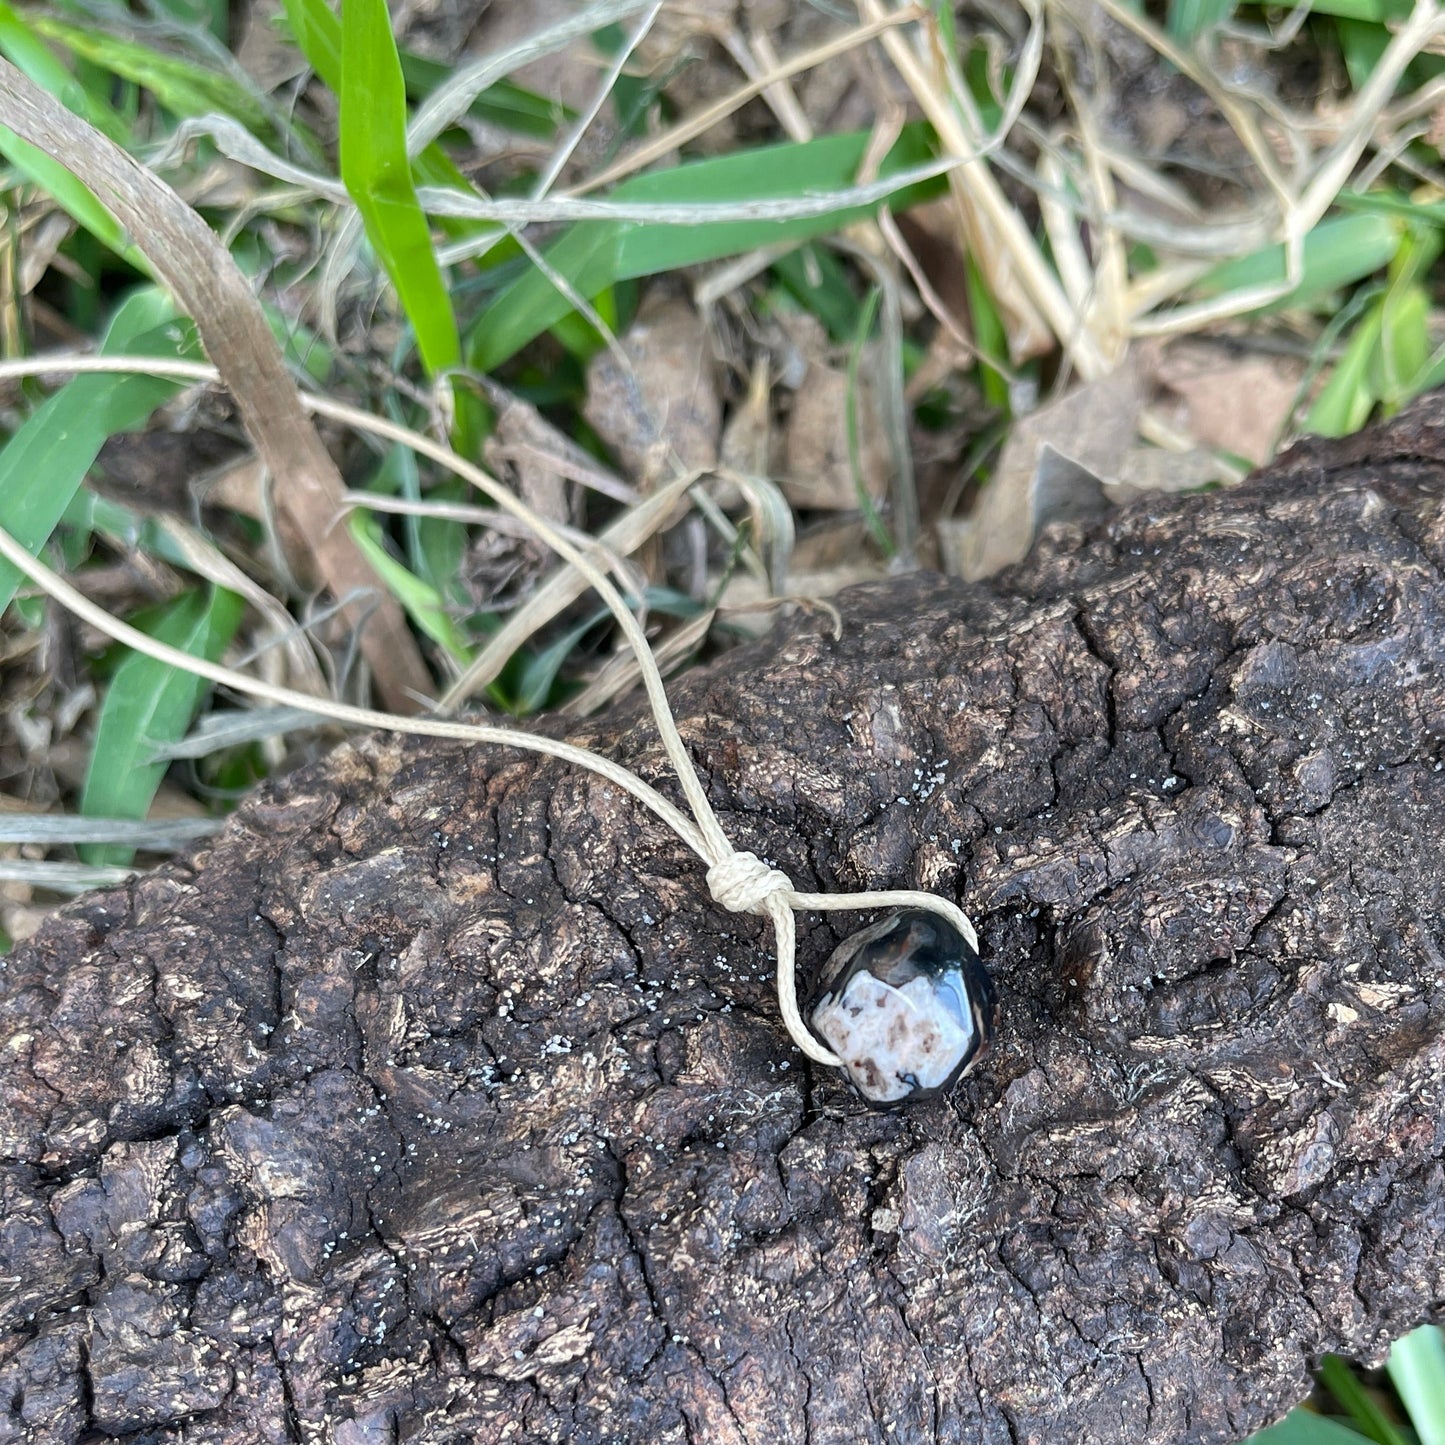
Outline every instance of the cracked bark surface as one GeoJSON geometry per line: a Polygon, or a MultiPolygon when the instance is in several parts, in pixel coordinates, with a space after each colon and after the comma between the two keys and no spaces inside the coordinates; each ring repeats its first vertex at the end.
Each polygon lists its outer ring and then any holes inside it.
{"type": "MultiPolygon", "coordinates": [[[[220,838],[159,876],[78,901],[0,969],[0,1441],[814,1442],[1225,1441],[1276,1418],[1307,1390],[1307,1364],[1327,1348],[1372,1358],[1445,1301],[1441,818],[1445,804],[1445,400],[1438,396],[1386,428],[1342,444],[1310,444],[1235,492],[1130,506],[1096,529],[1053,532],[1027,562],[986,587],[916,577],[847,593],[841,643],[808,620],[673,687],[679,722],[731,835],[811,888],[923,886],[955,895],[975,920],[1003,1002],[995,1053],[947,1099],[879,1115],[793,1052],[777,1019],[765,925],[709,905],[698,865],[658,823],[610,786],[540,758],[367,738],[250,801],[220,838]]],[[[650,725],[634,707],[573,731],[653,779],[666,774],[650,725]]],[[[804,980],[862,915],[801,917],[804,980]]]]}

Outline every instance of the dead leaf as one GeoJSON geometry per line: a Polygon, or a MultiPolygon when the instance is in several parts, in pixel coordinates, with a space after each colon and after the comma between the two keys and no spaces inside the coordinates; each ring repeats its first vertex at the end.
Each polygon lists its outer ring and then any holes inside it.
{"type": "Polygon", "coordinates": [[[955,323],[966,329],[970,311],[962,245],[956,210],[949,201],[935,199],[895,218],[897,226],[941,304],[955,323]]]}
{"type": "Polygon", "coordinates": [[[1153,367],[1153,381],[1176,400],[1172,409],[1166,402],[1157,404],[1181,429],[1205,447],[1229,452],[1258,465],[1268,461],[1294,407],[1305,366],[1301,358],[1252,353],[1190,337],[1165,346],[1153,367]]]}
{"type": "Polygon", "coordinates": [[[857,387],[858,479],[850,456],[848,413],[850,382],[846,372],[814,359],[797,391],[785,431],[783,491],[795,509],[857,510],[859,506],[859,481],[875,500],[884,496],[891,470],[891,458],[876,391],[867,375],[867,363],[861,370],[857,387]]]}
{"type": "Polygon", "coordinates": [[[638,499],[637,493],[532,405],[488,377],[482,377],[479,382],[496,415],[488,456],[502,462],[538,468],[555,477],[574,482],[629,505],[638,499]]]}
{"type": "Polygon", "coordinates": [[[720,453],[721,467],[754,475],[771,474],[775,435],[772,422],[771,390],[769,382],[770,365],[767,356],[761,354],[754,358],[746,395],[729,417],[722,435],[720,453]]]}
{"type": "Polygon", "coordinates": [[[191,480],[213,468],[232,466],[236,458],[234,444],[203,424],[183,432],[171,431],[158,424],[138,432],[116,434],[105,440],[89,483],[103,495],[152,516],[167,514],[185,516],[191,511],[191,480]]]}
{"type": "Polygon", "coordinates": [[[1115,479],[1106,484],[1106,493],[1113,505],[1121,505],[1148,492],[1182,492],[1233,479],[1214,454],[1200,447],[1183,453],[1140,445],[1131,448],[1121,463],[1115,479]]]}
{"type": "Polygon", "coordinates": [[[250,4],[242,7],[234,51],[237,62],[263,93],[270,94],[305,71],[307,63],[299,48],[282,31],[279,23],[284,14],[282,0],[253,0],[250,4]]]}
{"type": "Polygon", "coordinates": [[[292,584],[292,590],[310,589],[316,585],[316,574],[311,552],[296,523],[289,514],[277,508],[271,495],[269,473],[255,453],[248,453],[219,468],[207,478],[198,480],[194,490],[203,504],[228,510],[262,523],[266,530],[265,554],[274,572],[292,584]]]}
{"type": "Polygon", "coordinates": [[[1039,409],[1016,424],[972,517],[938,523],[940,544],[946,572],[971,581],[991,576],[1026,555],[1040,529],[1050,521],[1075,519],[1103,508],[1103,483],[1113,478],[1134,440],[1143,401],[1137,367],[1130,361],[1111,374],[1039,409]]]}
{"type": "MultiPolygon", "coordinates": [[[[443,716],[455,709],[500,673],[510,657],[538,630],[560,614],[588,589],[589,583],[569,564],[562,564],[527,598],[441,699],[437,709],[443,716]]],[[[614,520],[595,540],[603,556],[609,560],[627,557],[672,522],[693,480],[685,473],[614,520]]]]}
{"type": "MultiPolygon", "coordinates": [[[[730,626],[751,636],[761,636],[771,631],[782,612],[776,606],[780,592],[799,604],[820,603],[847,587],[889,576],[889,564],[875,553],[866,524],[856,518],[829,520],[809,528],[796,542],[785,578],[777,580],[771,585],[751,574],[739,572],[729,578],[719,600],[717,611],[726,616],[730,626]]],[[[709,593],[716,593],[721,577],[709,577],[709,593]]]]}
{"type": "MultiPolygon", "coordinates": [[[[591,39],[584,39],[544,53],[512,69],[508,78],[521,86],[581,111],[590,105],[606,65],[591,39]]],[[[467,59],[497,55],[575,17],[577,7],[573,0],[531,0],[525,5],[492,4],[473,9],[480,12],[466,39],[467,59]]],[[[606,130],[605,115],[588,130],[606,130]]]]}
{"type": "MultiPolygon", "coordinates": [[[[561,709],[567,715],[579,717],[590,716],[633,688],[640,681],[641,669],[637,657],[629,648],[615,653],[601,666],[582,692],[568,700],[561,709]]],[[[665,680],[692,658],[705,639],[717,615],[715,609],[710,609],[683,623],[664,638],[652,643],[653,659],[665,680]]]]}
{"type": "Polygon", "coordinates": [[[610,348],[599,353],[589,366],[583,415],[613,451],[629,476],[644,482],[673,472],[671,457],[675,454],[684,470],[709,470],[716,464],[721,427],[721,402],[713,372],[713,358],[705,325],[688,300],[655,290],[644,302],[635,321],[619,343],[628,363],[625,367],[610,348]]]}
{"type": "MultiPolygon", "coordinates": [[[[564,474],[565,459],[554,460],[547,447],[552,428],[533,406],[496,388],[489,388],[489,398],[497,408],[493,430],[484,445],[483,459],[488,469],[541,518],[567,526],[580,519],[579,494],[564,474]]],[[[529,595],[552,562],[550,549],[535,536],[522,538],[487,529],[469,542],[460,577],[475,606],[485,610],[506,610],[529,595]]]]}

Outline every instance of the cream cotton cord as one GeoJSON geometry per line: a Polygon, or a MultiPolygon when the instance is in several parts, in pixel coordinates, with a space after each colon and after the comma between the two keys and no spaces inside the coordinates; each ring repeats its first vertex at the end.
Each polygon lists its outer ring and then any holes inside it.
{"type": "MultiPolygon", "coordinates": [[[[156,641],[112,617],[31,555],[7,532],[0,528],[0,554],[67,609],[118,642],[245,694],[367,728],[501,745],[555,757],[604,777],[649,807],[705,862],[709,895],[725,910],[768,917],[776,938],[778,1008],[791,1039],[804,1054],[820,1064],[841,1068],[840,1058],[817,1041],[803,1019],[797,1000],[795,912],[917,907],[940,914],[977,950],[977,935],[968,917],[952,901],[917,890],[889,890],[839,894],[797,892],[788,876],[747,851],[734,848],[718,820],[676,725],[661,676],[640,623],[606,574],[602,550],[579,547],[479,467],[427,436],[332,399],[300,392],[304,407],[361,431],[405,445],[452,471],[528,526],[540,540],[581,573],[615,617],[635,657],[662,743],[684,795],[691,817],[630,770],[592,751],[517,730],[437,719],[412,719],[329,701],[265,683],[156,641]]],[[[69,353],[0,363],[0,378],[79,372],[140,373],[214,385],[217,371],[207,364],[159,358],[83,356],[69,353]]]]}

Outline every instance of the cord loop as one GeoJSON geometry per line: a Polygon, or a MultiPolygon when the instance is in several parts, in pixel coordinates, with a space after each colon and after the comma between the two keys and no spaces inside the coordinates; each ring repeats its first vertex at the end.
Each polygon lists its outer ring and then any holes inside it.
{"type": "MultiPolygon", "coordinates": [[[[324,700],[261,681],[152,639],[114,618],[61,579],[0,527],[0,557],[103,633],[135,649],[237,691],[361,726],[502,745],[549,755],[601,775],[649,808],[708,865],[706,880],[712,898],[728,912],[761,914],[771,920],[776,942],[778,1000],[781,1017],[798,1050],[822,1065],[839,1066],[842,1061],[813,1036],[801,1014],[796,991],[796,911],[923,907],[945,916],[977,948],[973,925],[953,901],[908,889],[836,895],[796,892],[790,879],[749,851],[734,851],[713,809],[673,718],[661,674],[639,623],[594,558],[483,471],[441,443],[386,419],[308,392],[300,397],[307,409],[408,447],[451,469],[534,530],[539,538],[578,570],[613,613],[635,655],[656,724],[692,817],[623,765],[588,750],[538,734],[436,718],[408,719],[324,700]]],[[[218,381],[216,370],[206,364],[151,357],[67,357],[0,362],[0,378],[57,370],[149,374],[206,382],[218,381]]]]}

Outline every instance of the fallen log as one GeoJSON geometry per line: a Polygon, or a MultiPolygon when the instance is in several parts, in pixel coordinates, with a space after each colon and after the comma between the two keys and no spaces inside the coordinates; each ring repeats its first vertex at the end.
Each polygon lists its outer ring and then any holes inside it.
{"type": "MultiPolygon", "coordinates": [[[[1445,1021],[1440,844],[1445,790],[1445,397],[1438,395],[1386,427],[1342,443],[1308,443],[1234,492],[1136,503],[1092,528],[1054,530],[1025,563],[986,586],[920,576],[846,593],[842,640],[808,617],[674,686],[678,722],[730,835],[814,890],[918,886],[956,897],[975,920],[1002,1005],[993,1053],[945,1098],[878,1113],[793,1050],[776,1016],[766,925],[711,905],[696,861],[662,825],[612,785],[535,756],[371,736],[260,792],[216,839],[155,876],[77,901],[0,967],[0,1441],[814,1442],[1229,1441],[1276,1418],[1307,1391],[1309,1364],[1327,1349],[1371,1359],[1445,1301],[1445,1021]]],[[[571,733],[675,793],[646,713],[631,705],[571,733]]],[[[800,918],[800,975],[806,982],[860,918],[800,918]]]]}

